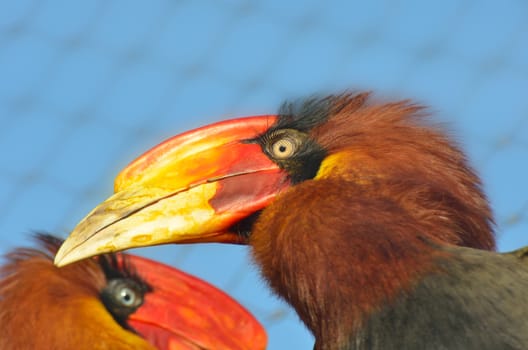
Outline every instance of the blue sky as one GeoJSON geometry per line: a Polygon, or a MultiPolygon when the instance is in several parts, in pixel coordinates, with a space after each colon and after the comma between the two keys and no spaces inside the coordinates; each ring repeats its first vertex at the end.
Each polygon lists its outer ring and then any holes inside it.
{"type": "MultiPolygon", "coordinates": [[[[414,0],[388,1],[240,1],[236,0],[202,1],[19,1],[3,2],[0,11],[0,252],[27,243],[27,233],[39,229],[65,235],[88,211],[111,193],[113,179],[119,170],[147,148],[178,132],[229,117],[275,112],[283,99],[321,92],[334,92],[346,89],[370,89],[387,98],[410,98],[428,105],[438,121],[445,123],[467,152],[473,165],[481,174],[497,218],[500,250],[508,250],[528,244],[528,40],[528,4],[523,0],[487,1],[451,0],[432,2],[414,0]]],[[[206,279],[225,290],[249,308],[268,328],[270,340],[269,349],[310,349],[314,341],[288,306],[272,296],[252,265],[246,247],[205,244],[201,246],[167,246],[143,249],[136,252],[167,262],[206,279]]]]}

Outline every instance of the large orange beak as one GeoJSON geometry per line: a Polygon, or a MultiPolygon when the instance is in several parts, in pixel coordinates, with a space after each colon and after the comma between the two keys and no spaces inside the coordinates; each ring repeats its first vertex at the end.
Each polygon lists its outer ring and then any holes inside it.
{"type": "Polygon", "coordinates": [[[192,276],[170,267],[141,257],[128,255],[130,262],[138,272],[152,287],[153,291],[146,294],[144,304],[128,318],[128,324],[132,327],[150,343],[160,350],[192,350],[214,349],[219,350],[262,350],[266,348],[267,338],[265,331],[259,323],[248,311],[226,294],[209,284],[192,276]]]}
{"type": "Polygon", "coordinates": [[[235,119],[214,124],[178,135],[158,145],[134,161],[117,176],[115,183],[115,194],[99,205],[80,222],[61,247],[55,258],[55,264],[62,266],[87,257],[130,248],[170,243],[201,242],[220,242],[243,243],[243,238],[229,230],[234,224],[266,206],[281,190],[289,186],[288,174],[266,156],[257,142],[249,142],[265,132],[276,121],[276,116],[267,115],[235,119]]]}

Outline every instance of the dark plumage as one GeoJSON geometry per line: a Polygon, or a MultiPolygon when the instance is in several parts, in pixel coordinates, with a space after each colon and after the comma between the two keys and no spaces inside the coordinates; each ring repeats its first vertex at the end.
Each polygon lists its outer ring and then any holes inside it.
{"type": "Polygon", "coordinates": [[[146,153],[122,172],[116,181],[116,193],[80,223],[61,250],[57,262],[63,264],[95,253],[112,243],[111,250],[171,242],[227,241],[249,243],[255,261],[271,288],[293,306],[302,320],[316,337],[315,349],[528,349],[528,306],[525,302],[528,283],[528,268],[523,250],[508,254],[496,253],[491,211],[479,179],[456,144],[439,128],[428,121],[424,108],[406,101],[388,103],[375,101],[368,93],[346,93],[283,105],[279,115],[247,118],[218,123],[177,136],[146,153]],[[151,236],[139,243],[135,239],[150,232],[151,236]],[[124,234],[128,242],[116,243],[124,234]]]}
{"type": "Polygon", "coordinates": [[[351,349],[511,349],[526,349],[528,342],[527,321],[526,291],[528,287],[528,262],[525,249],[506,254],[495,254],[479,250],[451,247],[442,249],[449,254],[447,258],[441,258],[435,261],[441,272],[426,275],[408,292],[399,294],[390,307],[386,307],[371,315],[362,328],[351,340],[351,349]]]}

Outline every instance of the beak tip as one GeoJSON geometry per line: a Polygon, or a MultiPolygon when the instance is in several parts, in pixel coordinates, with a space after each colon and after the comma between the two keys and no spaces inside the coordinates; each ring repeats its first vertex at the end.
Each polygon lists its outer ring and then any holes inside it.
{"type": "Polygon", "coordinates": [[[68,264],[68,262],[66,262],[61,259],[59,259],[55,258],[54,261],[54,265],[59,268],[64,266],[68,264]]]}
{"type": "Polygon", "coordinates": [[[54,259],[54,264],[58,267],[62,267],[69,264],[73,262],[68,256],[67,252],[65,252],[64,245],[57,251],[57,252],[54,259]]]}
{"type": "Polygon", "coordinates": [[[62,267],[92,256],[98,254],[96,253],[90,254],[90,252],[83,249],[79,249],[79,247],[73,247],[69,239],[67,239],[62,245],[57,252],[54,259],[54,264],[58,267],[62,267]]]}

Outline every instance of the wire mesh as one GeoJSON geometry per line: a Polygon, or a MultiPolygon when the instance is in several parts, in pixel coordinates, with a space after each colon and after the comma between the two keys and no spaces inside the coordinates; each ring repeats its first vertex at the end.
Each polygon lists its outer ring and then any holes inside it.
{"type": "MultiPolygon", "coordinates": [[[[380,96],[411,98],[430,106],[437,119],[448,123],[483,178],[497,218],[501,251],[528,244],[528,41],[528,4],[523,1],[459,1],[427,2],[415,0],[358,2],[205,0],[195,1],[97,1],[85,2],[30,0],[0,4],[0,251],[25,243],[29,231],[41,229],[65,235],[88,211],[111,193],[113,176],[138,154],[170,135],[230,116],[273,113],[284,99],[325,91],[338,91],[348,88],[376,90],[380,96]]],[[[311,348],[313,340],[289,307],[271,295],[251,264],[246,248],[211,245],[149,248],[137,251],[202,277],[227,291],[250,309],[268,327],[271,349],[311,348]]]]}

